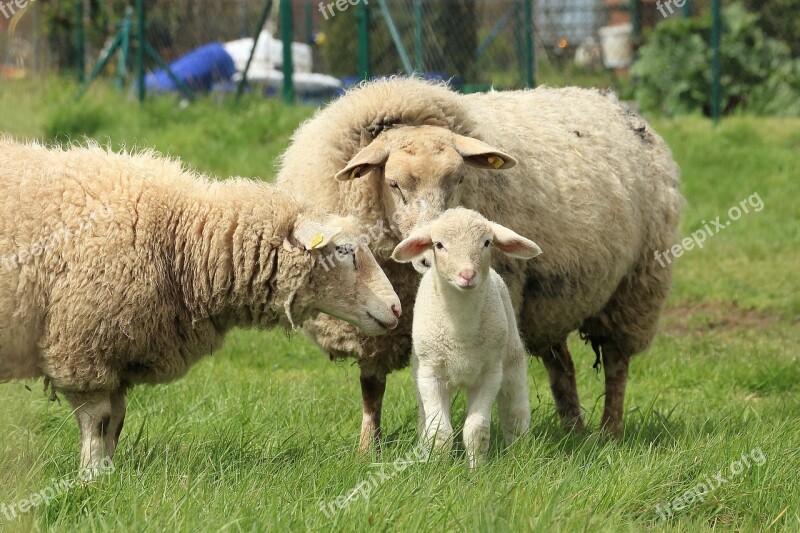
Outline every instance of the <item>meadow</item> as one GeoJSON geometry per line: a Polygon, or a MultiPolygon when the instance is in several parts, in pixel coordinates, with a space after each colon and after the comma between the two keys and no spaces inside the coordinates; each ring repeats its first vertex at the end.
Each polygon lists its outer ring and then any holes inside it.
{"type": "MultiPolygon", "coordinates": [[[[529,369],[533,416],[530,433],[505,451],[495,419],[489,464],[471,472],[462,453],[425,463],[405,462],[415,451],[416,402],[409,370],[390,375],[384,407],[385,442],[382,455],[357,452],[361,405],[357,366],[331,362],[299,333],[235,331],[222,350],[195,366],[186,378],[171,385],[135,388],[129,396],[128,417],[112,473],[92,483],[75,483],[55,498],[9,520],[0,506],[0,531],[206,531],[331,531],[707,531],[800,531],[800,207],[800,121],[734,116],[715,127],[701,116],[672,119],[650,117],[655,128],[667,139],[682,170],[682,190],[687,199],[680,234],[691,237],[719,216],[724,226],[674,260],[674,286],[654,346],[633,361],[626,402],[624,438],[609,442],[596,431],[602,409],[603,380],[592,367],[594,353],[575,336],[570,341],[589,430],[581,436],[565,435],[558,424],[543,365],[531,358],[529,369]],[[734,220],[733,205],[750,207],[734,220]]],[[[155,98],[140,108],[129,96],[98,86],[76,104],[73,86],[55,79],[0,83],[0,133],[55,143],[90,138],[114,147],[151,148],[179,157],[202,172],[273,178],[275,163],[297,125],[315,109],[249,97],[239,104],[207,98],[184,107],[171,97],[155,98]]],[[[76,475],[78,431],[66,402],[49,402],[39,382],[0,384],[0,505],[13,505],[76,475]]],[[[464,394],[457,397],[454,419],[464,421],[464,394]]]]}

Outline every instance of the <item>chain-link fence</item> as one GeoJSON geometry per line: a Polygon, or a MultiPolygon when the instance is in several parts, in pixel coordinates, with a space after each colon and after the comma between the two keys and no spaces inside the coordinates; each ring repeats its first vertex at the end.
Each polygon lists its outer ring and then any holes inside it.
{"type": "MultiPolygon", "coordinates": [[[[637,100],[643,107],[671,115],[697,111],[712,114],[716,95],[721,113],[743,110],[769,114],[800,114],[800,0],[633,0],[273,0],[141,0],[146,21],[144,39],[196,91],[233,90],[249,62],[249,87],[272,95],[285,86],[283,71],[292,73],[294,92],[302,97],[327,97],[364,78],[395,74],[412,74],[445,80],[464,91],[524,87],[537,84],[615,87],[623,97],[637,100]],[[293,42],[290,59],[283,52],[283,39],[293,42]],[[253,54],[254,35],[260,38],[253,54]]],[[[134,82],[139,35],[135,0],[0,0],[0,65],[4,79],[54,71],[70,76],[89,70],[117,44],[102,73],[134,82]]],[[[178,90],[171,71],[163,69],[151,53],[144,57],[148,91],[178,90]]]]}

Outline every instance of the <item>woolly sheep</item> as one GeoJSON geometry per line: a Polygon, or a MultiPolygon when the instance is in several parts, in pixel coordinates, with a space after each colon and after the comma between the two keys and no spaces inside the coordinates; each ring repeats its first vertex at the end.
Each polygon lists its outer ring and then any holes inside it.
{"type": "Polygon", "coordinates": [[[468,409],[464,432],[464,441],[471,468],[488,453],[491,412],[495,399],[506,446],[511,445],[519,435],[527,431],[530,421],[530,408],[527,384],[527,352],[520,337],[508,289],[499,274],[490,268],[492,244],[502,252],[512,257],[530,259],[542,253],[535,243],[498,224],[488,221],[477,212],[461,208],[454,208],[445,212],[435,220],[415,230],[395,248],[392,257],[397,262],[409,262],[433,250],[432,267],[423,277],[415,301],[412,334],[413,347],[411,361],[418,396],[420,434],[424,442],[448,449],[452,443],[451,400],[453,392],[459,388],[468,390],[468,409]]]}
{"type": "MultiPolygon", "coordinates": [[[[370,244],[406,308],[412,307],[417,279],[412,269],[388,262],[390,251],[419,224],[458,204],[478,211],[489,219],[531,237],[548,252],[540,260],[526,263],[500,255],[493,258],[493,267],[505,279],[526,346],[544,361],[558,413],[565,427],[577,430],[584,426],[572,359],[565,344],[569,333],[576,330],[593,346],[604,368],[606,388],[602,427],[612,434],[620,435],[629,359],[650,345],[670,283],[671,266],[662,267],[654,259],[654,252],[668,249],[675,241],[681,203],[677,168],[665,143],[642,118],[625,109],[613,96],[589,89],[541,87],[533,90],[461,95],[441,85],[414,79],[395,78],[365,84],[323,109],[298,129],[282,159],[278,185],[304,201],[336,212],[356,215],[361,223],[387,229],[370,244]]],[[[333,358],[351,354],[359,359],[364,406],[362,448],[380,436],[380,414],[386,374],[408,363],[411,315],[406,313],[398,328],[384,338],[368,339],[349,326],[321,316],[305,328],[333,358]]]]}
{"type": "Polygon", "coordinates": [[[379,334],[397,325],[401,303],[373,256],[356,242],[354,220],[324,217],[304,210],[289,196],[266,184],[239,178],[218,183],[185,170],[179,163],[148,153],[132,155],[110,153],[94,145],[65,151],[0,138],[0,196],[7,203],[0,215],[0,381],[43,377],[54,393],[62,392],[75,408],[81,435],[81,466],[92,472],[113,456],[124,421],[126,392],[137,383],[166,383],[183,376],[199,358],[218,349],[230,328],[299,324],[321,310],[362,328],[366,334],[379,334]],[[334,250],[340,262],[333,267],[319,265],[319,257],[334,250]]]}

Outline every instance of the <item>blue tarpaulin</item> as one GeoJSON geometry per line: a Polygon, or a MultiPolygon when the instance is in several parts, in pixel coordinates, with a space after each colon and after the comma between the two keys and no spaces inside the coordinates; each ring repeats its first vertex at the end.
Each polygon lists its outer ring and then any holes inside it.
{"type": "MultiPolygon", "coordinates": [[[[229,80],[236,71],[233,59],[231,57],[220,43],[212,43],[196,49],[183,56],[170,64],[170,68],[177,77],[194,91],[203,92],[209,91],[215,83],[229,80]]],[[[148,91],[177,91],[178,87],[165,70],[159,69],[146,75],[145,82],[148,91]]]]}

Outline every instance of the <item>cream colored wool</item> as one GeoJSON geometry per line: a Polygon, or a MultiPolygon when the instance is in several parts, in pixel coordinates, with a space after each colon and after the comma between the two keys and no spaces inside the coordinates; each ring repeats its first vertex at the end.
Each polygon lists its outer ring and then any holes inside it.
{"type": "Polygon", "coordinates": [[[115,433],[113,442],[105,442],[105,453],[112,456],[122,421],[125,390],[137,383],[166,383],[184,375],[193,363],[219,348],[227,331],[235,326],[256,327],[298,324],[320,311],[331,312],[377,334],[396,324],[400,302],[369,252],[358,248],[351,221],[337,218],[335,229],[314,221],[324,216],[303,209],[288,195],[267,184],[239,178],[219,182],[185,170],[181,164],[149,152],[119,155],[94,145],[65,151],[0,139],[0,196],[8,206],[0,212],[0,380],[45,377],[56,391],[65,393],[77,408],[83,436],[82,464],[92,466],[102,455],[97,443],[115,433]],[[325,268],[317,263],[321,256],[346,243],[348,263],[325,268]]]}
{"type": "MultiPolygon", "coordinates": [[[[603,351],[607,382],[615,390],[607,398],[608,426],[619,434],[628,357],[645,349],[652,341],[672,271],[654,262],[654,251],[668,249],[674,242],[682,202],[677,168],[665,143],[642,118],[628,111],[612,96],[588,89],[540,87],[534,90],[461,95],[442,85],[412,79],[396,78],[364,84],[325,108],[300,127],[283,157],[277,184],[303,201],[340,213],[356,214],[366,226],[380,221],[393,229],[371,244],[406,308],[411,310],[417,278],[409,268],[399,268],[385,260],[395,245],[417,225],[456,205],[462,205],[535,240],[546,253],[537,261],[524,262],[497,256],[492,265],[506,280],[526,345],[546,363],[558,411],[567,425],[583,426],[573,367],[565,342],[568,334],[578,329],[603,351]],[[502,170],[493,169],[491,155],[507,159],[502,170]],[[483,151],[458,146],[466,142],[486,147],[483,151]],[[473,152],[483,157],[481,169],[474,166],[473,152]]],[[[348,326],[321,316],[306,328],[332,356],[353,355],[360,359],[363,380],[384,381],[387,373],[407,364],[410,345],[410,312],[387,338],[367,339],[348,326]]],[[[366,400],[364,430],[378,435],[379,415],[368,422],[366,400]]]]}

